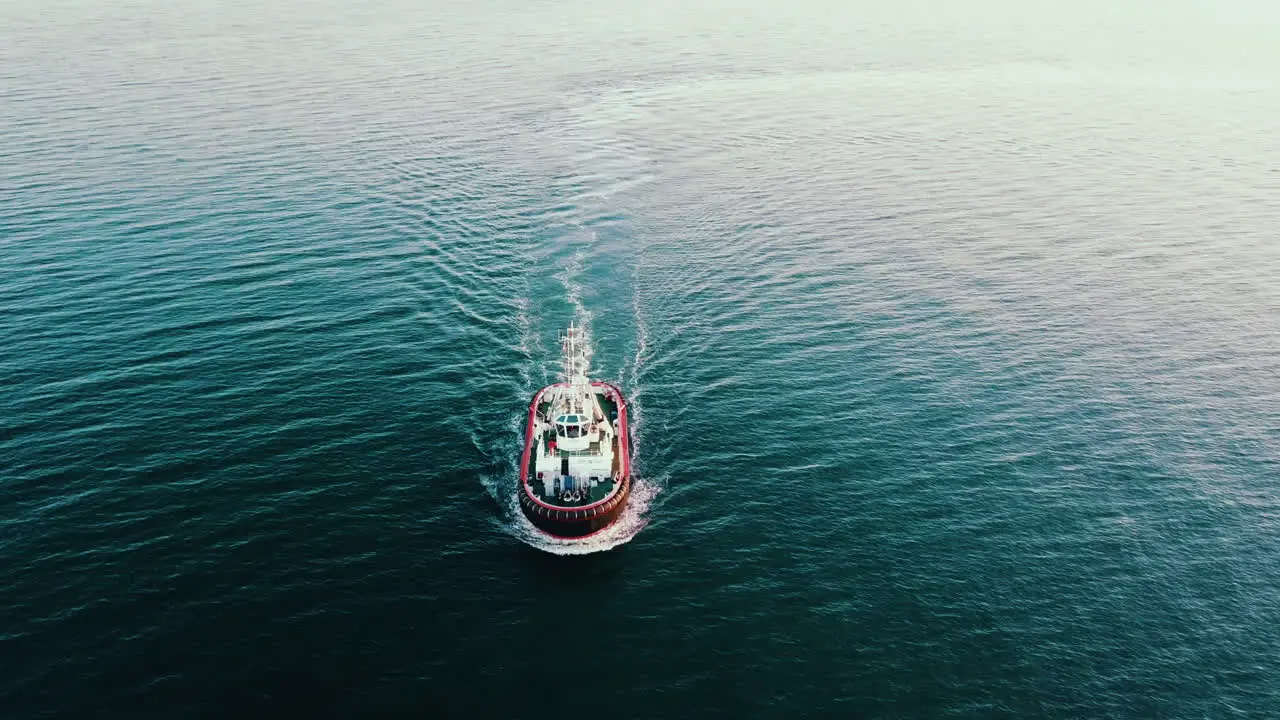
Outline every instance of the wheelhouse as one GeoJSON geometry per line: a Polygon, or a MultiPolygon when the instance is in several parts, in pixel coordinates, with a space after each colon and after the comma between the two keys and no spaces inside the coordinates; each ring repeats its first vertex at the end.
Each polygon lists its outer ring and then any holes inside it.
{"type": "Polygon", "coordinates": [[[583,426],[588,418],[574,414],[559,415],[555,420],[556,434],[560,439],[575,439],[585,435],[585,430],[583,426]]]}

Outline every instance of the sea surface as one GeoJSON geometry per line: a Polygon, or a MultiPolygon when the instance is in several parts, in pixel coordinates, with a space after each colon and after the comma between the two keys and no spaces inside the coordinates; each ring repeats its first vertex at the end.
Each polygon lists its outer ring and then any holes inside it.
{"type": "Polygon", "coordinates": [[[0,6],[0,718],[45,717],[1280,718],[1280,6],[1272,2],[975,0],[450,1],[12,0],[0,6]],[[524,413],[533,391],[558,377],[558,333],[572,320],[590,332],[593,377],[619,383],[632,402],[638,493],[620,524],[582,546],[539,539],[514,502],[524,413]]]}

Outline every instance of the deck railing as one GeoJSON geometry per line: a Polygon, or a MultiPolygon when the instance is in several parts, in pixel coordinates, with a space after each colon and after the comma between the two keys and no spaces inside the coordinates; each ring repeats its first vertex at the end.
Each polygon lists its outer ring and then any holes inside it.
{"type": "Polygon", "coordinates": [[[598,449],[594,451],[590,449],[582,450],[565,450],[558,448],[555,451],[555,457],[576,457],[599,456],[602,454],[598,449]]]}

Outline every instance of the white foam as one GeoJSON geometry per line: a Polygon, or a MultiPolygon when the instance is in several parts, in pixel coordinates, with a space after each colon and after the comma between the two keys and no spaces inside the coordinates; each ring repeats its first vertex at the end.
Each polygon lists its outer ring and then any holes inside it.
{"type": "Polygon", "coordinates": [[[626,506],[616,521],[605,529],[589,537],[580,539],[556,539],[537,529],[520,511],[517,497],[513,492],[509,499],[509,506],[514,522],[508,524],[505,529],[512,535],[529,546],[557,555],[581,555],[611,550],[632,540],[648,523],[648,512],[654,499],[660,491],[660,485],[641,479],[636,479],[626,506]]]}
{"type": "MultiPolygon", "coordinates": [[[[587,309],[582,300],[582,288],[579,279],[585,268],[587,247],[578,249],[555,276],[563,286],[567,299],[574,309],[574,323],[582,329],[583,339],[582,348],[589,368],[594,351],[591,341],[591,322],[594,314],[587,309]]],[[[587,245],[588,247],[598,239],[597,233],[592,230],[587,245]]]]}
{"type": "Polygon", "coordinates": [[[638,437],[638,429],[642,421],[642,409],[639,401],[642,393],[642,387],[640,383],[640,374],[646,358],[648,339],[648,333],[640,310],[638,294],[634,302],[636,337],[636,346],[635,355],[630,364],[629,372],[624,371],[624,393],[628,398],[628,418],[632,444],[633,462],[639,442],[638,437]],[[625,381],[628,376],[629,382],[625,381]]]}

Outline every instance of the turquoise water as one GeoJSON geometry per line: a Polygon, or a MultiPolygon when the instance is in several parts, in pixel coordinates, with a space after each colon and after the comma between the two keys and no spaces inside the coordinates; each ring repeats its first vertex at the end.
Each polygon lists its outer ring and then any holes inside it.
{"type": "Polygon", "coordinates": [[[620,717],[1264,717],[1280,715],[1280,67],[1271,3],[1116,3],[908,2],[592,3],[17,2],[0,10],[0,688],[4,717],[342,716],[533,717],[587,706],[620,717]],[[630,513],[587,547],[542,542],[519,516],[514,494],[524,412],[535,389],[557,378],[557,333],[572,320],[589,328],[594,377],[619,383],[632,401],[638,486],[630,513]]]}

